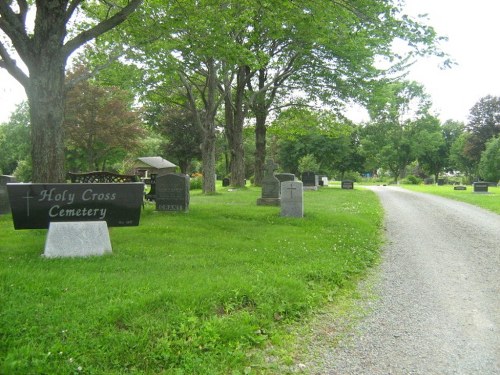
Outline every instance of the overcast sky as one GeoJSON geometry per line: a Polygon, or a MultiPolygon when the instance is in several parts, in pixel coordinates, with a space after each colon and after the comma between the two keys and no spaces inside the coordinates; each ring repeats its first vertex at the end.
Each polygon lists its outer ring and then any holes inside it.
{"type": "MultiPolygon", "coordinates": [[[[500,0],[427,0],[406,0],[406,13],[413,16],[426,13],[428,17],[427,23],[433,26],[440,35],[448,36],[449,40],[441,47],[459,64],[448,70],[439,70],[437,59],[428,59],[420,61],[412,67],[409,79],[423,83],[434,102],[434,109],[442,121],[450,119],[466,122],[471,107],[481,98],[487,95],[500,96],[500,23],[498,19],[500,12],[500,0]]],[[[6,121],[17,103],[25,99],[24,90],[4,70],[0,69],[0,122],[6,121]]]]}

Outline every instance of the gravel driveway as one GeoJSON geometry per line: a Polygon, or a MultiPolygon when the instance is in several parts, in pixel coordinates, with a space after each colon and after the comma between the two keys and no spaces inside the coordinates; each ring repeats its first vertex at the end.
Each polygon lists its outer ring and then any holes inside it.
{"type": "Polygon", "coordinates": [[[470,205],[430,195],[412,192],[396,187],[372,187],[380,198],[385,210],[386,243],[380,268],[372,278],[378,299],[365,303],[371,311],[350,334],[345,335],[336,349],[324,342],[311,349],[315,360],[302,366],[305,371],[316,374],[423,374],[478,374],[483,375],[500,373],[500,216],[470,205]]]}

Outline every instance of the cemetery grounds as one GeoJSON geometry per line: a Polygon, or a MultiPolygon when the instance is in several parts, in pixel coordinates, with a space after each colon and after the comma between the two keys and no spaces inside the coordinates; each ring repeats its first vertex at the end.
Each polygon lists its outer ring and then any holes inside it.
{"type": "Polygon", "coordinates": [[[500,187],[488,187],[488,193],[474,193],[472,186],[468,185],[466,190],[454,190],[453,185],[444,185],[440,186],[436,185],[403,185],[401,186],[413,191],[438,195],[443,197],[460,201],[475,205],[491,211],[500,214],[500,187]]]}
{"type": "Polygon", "coordinates": [[[345,190],[336,187],[304,192],[304,218],[282,218],[279,207],[255,205],[261,189],[252,187],[232,191],[218,185],[218,194],[205,196],[198,190],[192,190],[189,212],[156,212],[153,204],[145,204],[139,227],[114,227],[109,229],[114,253],[101,257],[44,259],[42,255],[47,230],[13,230],[11,215],[0,215],[0,373],[11,374],[158,374],[285,373],[292,371],[303,351],[300,338],[307,334],[307,322],[323,307],[336,303],[353,291],[357,281],[378,260],[381,241],[382,211],[379,202],[371,191],[361,189],[345,190]]]}

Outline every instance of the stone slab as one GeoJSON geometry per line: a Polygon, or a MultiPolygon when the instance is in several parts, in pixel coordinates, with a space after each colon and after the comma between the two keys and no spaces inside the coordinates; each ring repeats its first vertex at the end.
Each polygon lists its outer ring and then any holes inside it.
{"type": "Polygon", "coordinates": [[[112,249],[107,225],[105,221],[88,221],[84,222],[50,222],[45,245],[44,256],[48,258],[63,257],[76,257],[99,256],[112,252],[112,249]]]}
{"type": "Polygon", "coordinates": [[[300,218],[304,216],[303,195],[303,183],[299,181],[286,181],[281,183],[281,217],[298,217],[300,218]]]}

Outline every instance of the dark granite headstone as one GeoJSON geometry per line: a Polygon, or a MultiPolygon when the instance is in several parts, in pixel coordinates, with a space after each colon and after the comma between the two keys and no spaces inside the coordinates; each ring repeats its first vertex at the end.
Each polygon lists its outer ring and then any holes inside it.
{"type": "Polygon", "coordinates": [[[487,193],[488,191],[489,183],[487,182],[474,182],[473,184],[474,192],[487,193]]]}
{"type": "Polygon", "coordinates": [[[281,183],[287,181],[294,181],[295,179],[295,175],[291,173],[276,173],[275,176],[280,182],[281,183]]]}
{"type": "Polygon", "coordinates": [[[437,180],[437,185],[439,186],[443,186],[445,183],[445,179],[440,178],[440,179],[437,180]]]}
{"type": "Polygon", "coordinates": [[[426,185],[430,185],[434,184],[434,178],[425,178],[424,180],[424,184],[426,185]]]}
{"type": "Polygon", "coordinates": [[[230,184],[230,179],[228,178],[223,178],[222,182],[222,186],[225,187],[229,186],[230,184]]]}
{"type": "Polygon", "coordinates": [[[456,186],[454,186],[454,190],[467,190],[466,186],[458,185],[456,186]]]}
{"type": "Polygon", "coordinates": [[[16,182],[15,178],[13,176],[5,175],[0,175],[0,214],[6,214],[11,212],[8,196],[7,189],[7,183],[12,183],[16,182]]]}
{"type": "Polygon", "coordinates": [[[190,180],[188,175],[172,173],[157,177],[156,182],[156,210],[161,211],[181,211],[186,212],[189,210],[190,192],[190,180]]]}
{"type": "Polygon", "coordinates": [[[7,185],[15,229],[39,229],[48,228],[50,222],[106,221],[108,226],[138,226],[144,193],[144,185],[141,181],[136,183],[81,183],[77,184],[11,183],[7,185]]]}
{"type": "Polygon", "coordinates": [[[344,189],[353,189],[354,187],[354,181],[348,180],[343,180],[341,183],[341,188],[344,189]]]}
{"type": "Polygon", "coordinates": [[[267,160],[264,176],[262,182],[262,189],[261,198],[257,199],[257,205],[271,205],[280,206],[280,182],[274,175],[274,171],[277,167],[273,160],[267,160]]]}
{"type": "Polygon", "coordinates": [[[319,185],[319,179],[318,174],[317,176],[315,172],[307,171],[302,173],[301,178],[302,183],[303,181],[303,186],[304,190],[317,190],[319,185]]]}

